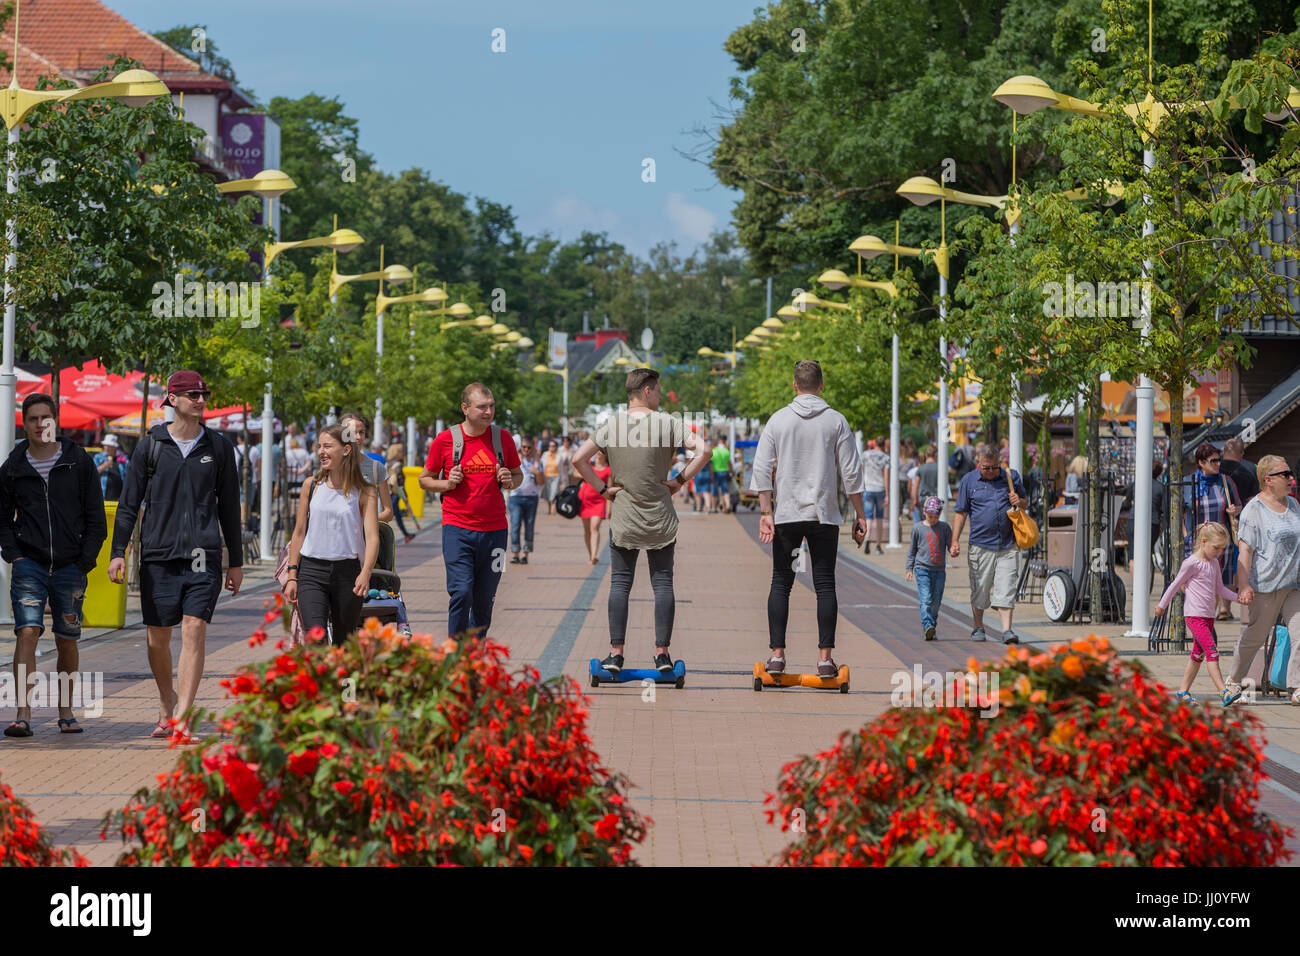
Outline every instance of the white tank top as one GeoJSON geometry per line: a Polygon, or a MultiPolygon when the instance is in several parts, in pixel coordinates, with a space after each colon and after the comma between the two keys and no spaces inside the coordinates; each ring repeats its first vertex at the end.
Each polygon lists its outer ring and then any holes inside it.
{"type": "Polygon", "coordinates": [[[300,554],[304,557],[332,561],[363,557],[366,550],[359,506],[359,492],[354,490],[346,496],[326,483],[312,488],[314,493],[311,499],[307,533],[300,554]]]}

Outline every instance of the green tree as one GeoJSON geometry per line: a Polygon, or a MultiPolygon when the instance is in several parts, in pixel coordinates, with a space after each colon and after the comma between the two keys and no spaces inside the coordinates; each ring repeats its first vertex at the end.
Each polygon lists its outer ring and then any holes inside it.
{"type": "MultiPolygon", "coordinates": [[[[221,196],[192,160],[202,135],[198,128],[177,118],[170,99],[163,96],[135,109],[114,101],[78,101],[33,111],[19,148],[18,167],[32,172],[4,207],[19,223],[18,303],[23,313],[17,336],[18,348],[58,369],[93,356],[117,373],[142,365],[153,375],[162,375],[206,325],[205,321],[169,298],[177,277],[226,282],[253,281],[246,249],[258,245],[264,233],[249,222],[250,200],[238,206],[221,196]]],[[[136,65],[121,59],[99,73],[98,80],[136,65]]]]}

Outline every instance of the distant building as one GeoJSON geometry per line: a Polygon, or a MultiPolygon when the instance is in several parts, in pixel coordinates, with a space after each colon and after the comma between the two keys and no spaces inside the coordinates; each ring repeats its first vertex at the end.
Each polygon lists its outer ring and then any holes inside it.
{"type": "MultiPolygon", "coordinates": [[[[280,129],[273,117],[254,111],[255,101],[232,82],[208,71],[96,0],[25,0],[21,6],[16,70],[20,86],[34,90],[40,77],[54,73],[80,86],[88,85],[98,72],[120,55],[128,56],[159,77],[173,93],[173,101],[179,105],[183,94],[185,119],[204,130],[205,137],[194,160],[218,181],[250,177],[263,168],[278,168],[280,161],[280,129]]],[[[13,21],[12,17],[0,37],[5,51],[13,49],[13,21]]],[[[7,86],[11,77],[9,71],[0,69],[0,81],[7,86]]],[[[273,221],[279,226],[278,209],[273,221]]]]}

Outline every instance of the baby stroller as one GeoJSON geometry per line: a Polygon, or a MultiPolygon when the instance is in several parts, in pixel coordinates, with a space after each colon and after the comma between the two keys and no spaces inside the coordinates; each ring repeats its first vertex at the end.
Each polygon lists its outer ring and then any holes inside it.
{"type": "Polygon", "coordinates": [[[395,569],[395,536],[391,527],[385,523],[379,526],[380,546],[375,566],[372,570],[369,593],[363,604],[361,617],[363,622],[370,617],[378,618],[381,624],[394,623],[400,633],[407,635],[411,634],[406,608],[401,595],[401,580],[395,569]]]}

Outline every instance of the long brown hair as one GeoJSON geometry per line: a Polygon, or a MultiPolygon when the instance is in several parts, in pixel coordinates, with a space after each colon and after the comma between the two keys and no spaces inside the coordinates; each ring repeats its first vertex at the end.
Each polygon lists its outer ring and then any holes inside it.
{"type": "MultiPolygon", "coordinates": [[[[346,496],[354,490],[365,491],[368,486],[363,477],[360,465],[359,443],[352,443],[345,441],[343,436],[344,430],[342,424],[332,424],[321,429],[320,438],[328,434],[339,444],[340,448],[350,448],[351,452],[345,455],[343,462],[336,462],[335,466],[338,470],[334,472],[340,491],[346,496]]],[[[315,473],[313,484],[318,485],[327,479],[326,470],[322,467],[315,473]]]]}

